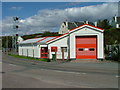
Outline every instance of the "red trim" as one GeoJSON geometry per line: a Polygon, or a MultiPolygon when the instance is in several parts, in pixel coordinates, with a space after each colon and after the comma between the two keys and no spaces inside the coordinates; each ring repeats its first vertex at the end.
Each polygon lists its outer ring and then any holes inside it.
{"type": "Polygon", "coordinates": [[[62,35],[52,39],[47,41],[48,42],[52,41],[53,40],[63,36],[67,34],[68,34],[70,33],[66,33],[62,35]]]}
{"type": "Polygon", "coordinates": [[[68,31],[73,31],[73,30],[81,27],[86,25],[88,24],[83,24],[85,25],[81,25],[77,27],[70,30],[68,31]]]}
{"type": "Polygon", "coordinates": [[[37,41],[36,42],[36,43],[41,41],[47,38],[48,37],[42,37],[44,38],[37,41]]]}
{"type": "Polygon", "coordinates": [[[70,30],[68,31],[73,31],[73,30],[81,27],[87,25],[97,29],[103,30],[105,29],[98,28],[98,27],[87,24],[83,24],[85,25],[82,25],[70,30]]]}
{"type": "MultiPolygon", "coordinates": [[[[97,29],[103,30],[105,30],[100,28],[87,24],[83,24],[85,25],[81,25],[73,29],[72,29],[68,31],[72,31],[83,26],[87,25],[97,29]]],[[[70,33],[68,33],[68,32],[64,34],[53,39],[46,41],[49,42],[58,38],[63,36],[70,33]]]]}
{"type": "MultiPolygon", "coordinates": [[[[45,37],[42,37],[44,38],[35,42],[39,42],[47,38],[52,37],[57,37],[55,36],[49,36],[45,37]]],[[[48,41],[49,41],[49,40],[48,39],[48,41]]],[[[46,42],[47,42],[47,41],[46,40],[46,42]]]]}

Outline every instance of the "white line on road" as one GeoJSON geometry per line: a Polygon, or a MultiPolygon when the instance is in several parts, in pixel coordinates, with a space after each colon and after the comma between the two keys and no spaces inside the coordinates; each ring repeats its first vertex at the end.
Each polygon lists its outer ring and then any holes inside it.
{"type": "MultiPolygon", "coordinates": [[[[50,71],[60,72],[67,73],[80,74],[84,74],[84,75],[88,73],[83,73],[75,72],[63,71],[56,70],[52,70],[50,71]]],[[[41,70],[48,71],[47,69],[39,69],[41,70]]]]}
{"type": "Polygon", "coordinates": [[[116,78],[119,78],[120,76],[116,75],[116,78]]]}
{"type": "Polygon", "coordinates": [[[15,66],[17,65],[11,64],[8,65],[15,66]]]}

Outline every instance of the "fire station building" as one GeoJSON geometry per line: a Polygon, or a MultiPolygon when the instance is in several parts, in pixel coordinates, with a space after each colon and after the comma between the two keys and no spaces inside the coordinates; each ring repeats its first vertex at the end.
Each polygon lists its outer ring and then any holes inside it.
{"type": "Polygon", "coordinates": [[[103,34],[104,30],[93,26],[88,24],[84,24],[84,25],[79,26],[58,37],[46,37],[30,39],[23,41],[19,43],[19,55],[27,56],[31,57],[40,58],[47,58],[51,59],[53,58],[53,54],[56,54],[56,59],[63,59],[64,56],[64,59],[97,59],[104,59],[104,41],[103,34]]]}

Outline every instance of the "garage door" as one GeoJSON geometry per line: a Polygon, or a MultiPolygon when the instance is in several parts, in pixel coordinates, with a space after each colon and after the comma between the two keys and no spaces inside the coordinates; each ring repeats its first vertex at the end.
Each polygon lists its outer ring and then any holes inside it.
{"type": "Polygon", "coordinates": [[[81,37],[76,37],[76,59],[96,59],[96,54],[97,56],[96,52],[96,47],[97,49],[96,45],[97,46],[96,44],[96,40],[97,40],[96,36],[83,36],[81,37]]]}

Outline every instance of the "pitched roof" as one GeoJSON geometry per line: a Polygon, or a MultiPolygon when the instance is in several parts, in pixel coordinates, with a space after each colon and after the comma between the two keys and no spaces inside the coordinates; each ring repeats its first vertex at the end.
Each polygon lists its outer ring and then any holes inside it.
{"type": "Polygon", "coordinates": [[[52,39],[57,37],[41,37],[39,38],[28,39],[21,42],[18,44],[22,44],[33,43],[46,44],[47,41],[52,39]]]}
{"type": "Polygon", "coordinates": [[[103,32],[104,29],[99,28],[88,24],[83,24],[85,25],[81,25],[77,27],[70,30],[69,31],[69,32],[62,35],[58,37],[52,39],[46,42],[48,43],[53,42],[55,40],[63,37],[76,30],[79,28],[86,27],[86,26],[92,28],[96,29],[102,32],[103,32]]]}
{"type": "MultiPolygon", "coordinates": [[[[81,21],[83,22],[68,22],[68,28],[69,30],[73,29],[77,27],[85,24],[85,22],[81,21]]],[[[94,27],[94,23],[90,22],[88,22],[89,25],[93,25],[94,27]]],[[[65,23],[64,23],[65,25],[67,24],[65,23]]]]}
{"type": "Polygon", "coordinates": [[[79,26],[85,24],[82,22],[68,22],[68,29],[70,30],[79,26]],[[77,25],[77,26],[76,27],[76,25],[77,25]]]}

